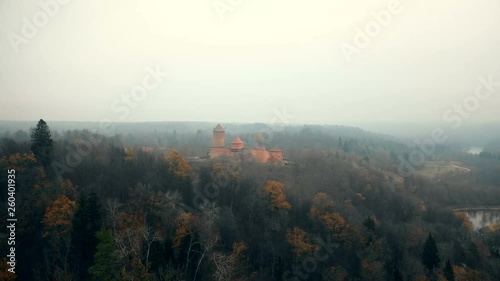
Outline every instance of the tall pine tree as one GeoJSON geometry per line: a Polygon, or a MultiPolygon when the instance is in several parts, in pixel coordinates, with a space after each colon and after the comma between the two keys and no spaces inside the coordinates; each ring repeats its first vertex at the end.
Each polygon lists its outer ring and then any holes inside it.
{"type": "Polygon", "coordinates": [[[100,230],[100,207],[96,193],[93,190],[88,197],[83,193],[81,193],[78,203],[78,208],[75,214],[73,222],[72,245],[72,255],[74,267],[79,273],[80,280],[88,280],[89,268],[92,265],[98,242],[96,235],[96,232],[100,230]]]}
{"type": "Polygon", "coordinates": [[[439,267],[441,260],[439,256],[438,249],[434,239],[431,233],[430,232],[425,242],[422,257],[422,262],[425,267],[428,271],[430,273],[432,273],[434,269],[439,267]]]}
{"type": "Polygon", "coordinates": [[[445,277],[448,281],[455,281],[455,278],[452,266],[450,262],[450,260],[447,260],[445,267],[443,270],[443,273],[445,277]]]}
{"type": "Polygon", "coordinates": [[[38,162],[46,168],[50,165],[53,159],[53,154],[54,150],[53,145],[53,139],[52,141],[50,130],[46,122],[41,118],[37,124],[36,128],[33,129],[31,135],[31,150],[34,154],[38,162]]]}
{"type": "Polygon", "coordinates": [[[97,246],[97,250],[94,256],[94,265],[90,267],[88,271],[89,271],[92,281],[111,281],[116,280],[115,276],[117,275],[115,268],[117,258],[114,253],[115,251],[113,242],[112,231],[109,229],[102,229],[96,233],[97,238],[99,242],[97,246]]]}
{"type": "Polygon", "coordinates": [[[397,267],[394,271],[393,280],[396,281],[403,281],[403,279],[400,272],[398,268],[397,267]]]}

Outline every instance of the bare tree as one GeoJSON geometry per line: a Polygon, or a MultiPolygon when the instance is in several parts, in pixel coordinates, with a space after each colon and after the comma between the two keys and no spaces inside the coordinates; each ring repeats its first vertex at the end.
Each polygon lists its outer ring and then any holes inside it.
{"type": "Polygon", "coordinates": [[[217,281],[227,281],[231,280],[235,270],[235,264],[233,259],[231,255],[229,255],[221,253],[213,253],[212,256],[212,260],[215,266],[215,271],[213,274],[213,278],[217,281]]]}
{"type": "Polygon", "coordinates": [[[146,257],[146,268],[149,268],[149,256],[152,243],[156,241],[160,241],[161,240],[161,236],[158,231],[153,230],[152,228],[146,225],[143,225],[139,230],[146,243],[147,248],[146,257]]]}
{"type": "Polygon", "coordinates": [[[114,199],[107,199],[106,206],[108,212],[107,215],[107,220],[111,222],[113,229],[114,233],[116,230],[116,216],[118,215],[119,211],[119,210],[122,206],[122,204],[118,202],[119,201],[113,198],[114,199]]]}
{"type": "Polygon", "coordinates": [[[220,209],[215,203],[211,202],[205,202],[200,208],[202,213],[201,218],[202,218],[199,222],[200,239],[199,243],[201,247],[200,258],[198,261],[193,281],[195,280],[201,264],[206,255],[211,252],[213,248],[217,243],[219,239],[219,234],[216,225],[219,219],[220,209]]]}

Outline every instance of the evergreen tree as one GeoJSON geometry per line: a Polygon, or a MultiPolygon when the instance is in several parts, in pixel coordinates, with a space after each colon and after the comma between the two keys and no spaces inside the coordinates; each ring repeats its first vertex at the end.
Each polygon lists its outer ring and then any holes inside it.
{"type": "Polygon", "coordinates": [[[175,129],[174,128],[171,138],[171,142],[170,140],[169,146],[173,148],[173,147],[177,147],[178,145],[177,133],[175,129]]]}
{"type": "Polygon", "coordinates": [[[394,271],[394,275],[393,277],[394,281],[403,281],[403,279],[400,272],[398,268],[397,267],[394,271]]]}
{"type": "Polygon", "coordinates": [[[80,278],[81,279],[85,280],[86,275],[88,275],[88,267],[87,262],[84,257],[85,256],[84,251],[86,247],[84,243],[86,233],[86,229],[88,222],[88,215],[87,200],[86,195],[82,193],[77,203],[78,204],[78,208],[75,213],[73,221],[72,236],[72,254],[73,264],[76,271],[79,272],[80,278]]]}
{"type": "MultiPolygon", "coordinates": [[[[101,215],[100,210],[101,206],[98,199],[97,195],[95,191],[91,191],[89,195],[88,202],[89,215],[88,220],[89,225],[88,226],[90,232],[94,233],[100,229],[101,227],[101,215]]],[[[92,236],[96,243],[97,245],[97,240],[92,236]]]]}
{"type": "Polygon", "coordinates": [[[114,276],[115,264],[117,258],[114,253],[114,248],[113,244],[112,231],[109,229],[104,229],[97,232],[96,235],[99,242],[96,253],[94,256],[94,265],[89,268],[89,272],[91,276],[91,280],[96,281],[110,281],[115,280],[114,276]]]}
{"type": "Polygon", "coordinates": [[[368,229],[374,231],[375,229],[375,221],[370,217],[366,218],[363,222],[363,225],[368,229]]]}
{"type": "Polygon", "coordinates": [[[422,258],[422,262],[425,267],[428,271],[429,273],[431,272],[436,268],[438,268],[441,261],[435,241],[430,232],[425,242],[424,247],[422,258]]]}
{"type": "Polygon", "coordinates": [[[450,260],[447,260],[445,267],[443,271],[443,273],[445,277],[448,281],[455,281],[455,278],[452,266],[450,262],[450,260]]]}
{"type": "MultiPolygon", "coordinates": [[[[346,152],[350,152],[350,148],[349,144],[347,140],[344,140],[342,150],[346,152]]],[[[351,140],[348,141],[351,142],[351,140]]]]}
{"type": "Polygon", "coordinates": [[[53,139],[52,141],[50,130],[46,122],[42,118],[37,124],[36,128],[34,128],[31,134],[31,150],[36,157],[37,161],[45,167],[48,167],[51,163],[53,159],[53,150],[54,152],[53,143],[53,139]]]}
{"type": "Polygon", "coordinates": [[[91,192],[88,198],[83,192],[78,201],[78,207],[74,217],[72,239],[73,246],[72,247],[74,263],[75,268],[79,271],[80,280],[88,280],[88,269],[92,264],[98,241],[95,234],[100,228],[100,217],[98,200],[95,192],[91,192]]]}

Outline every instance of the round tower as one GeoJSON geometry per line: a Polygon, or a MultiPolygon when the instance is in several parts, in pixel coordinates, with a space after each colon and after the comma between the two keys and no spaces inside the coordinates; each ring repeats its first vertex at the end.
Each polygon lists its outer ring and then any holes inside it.
{"type": "Polygon", "coordinates": [[[219,124],[214,128],[213,133],[213,147],[224,147],[225,145],[225,132],[221,125],[219,124]]]}

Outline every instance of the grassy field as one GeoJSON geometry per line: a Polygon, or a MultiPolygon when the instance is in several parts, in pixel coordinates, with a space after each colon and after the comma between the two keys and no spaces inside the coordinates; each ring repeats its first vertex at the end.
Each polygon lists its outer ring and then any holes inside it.
{"type": "Polygon", "coordinates": [[[417,171],[416,174],[426,177],[431,178],[437,178],[446,176],[450,176],[462,174],[470,172],[469,168],[463,166],[461,162],[445,161],[426,161],[422,167],[422,168],[417,171]]]}

